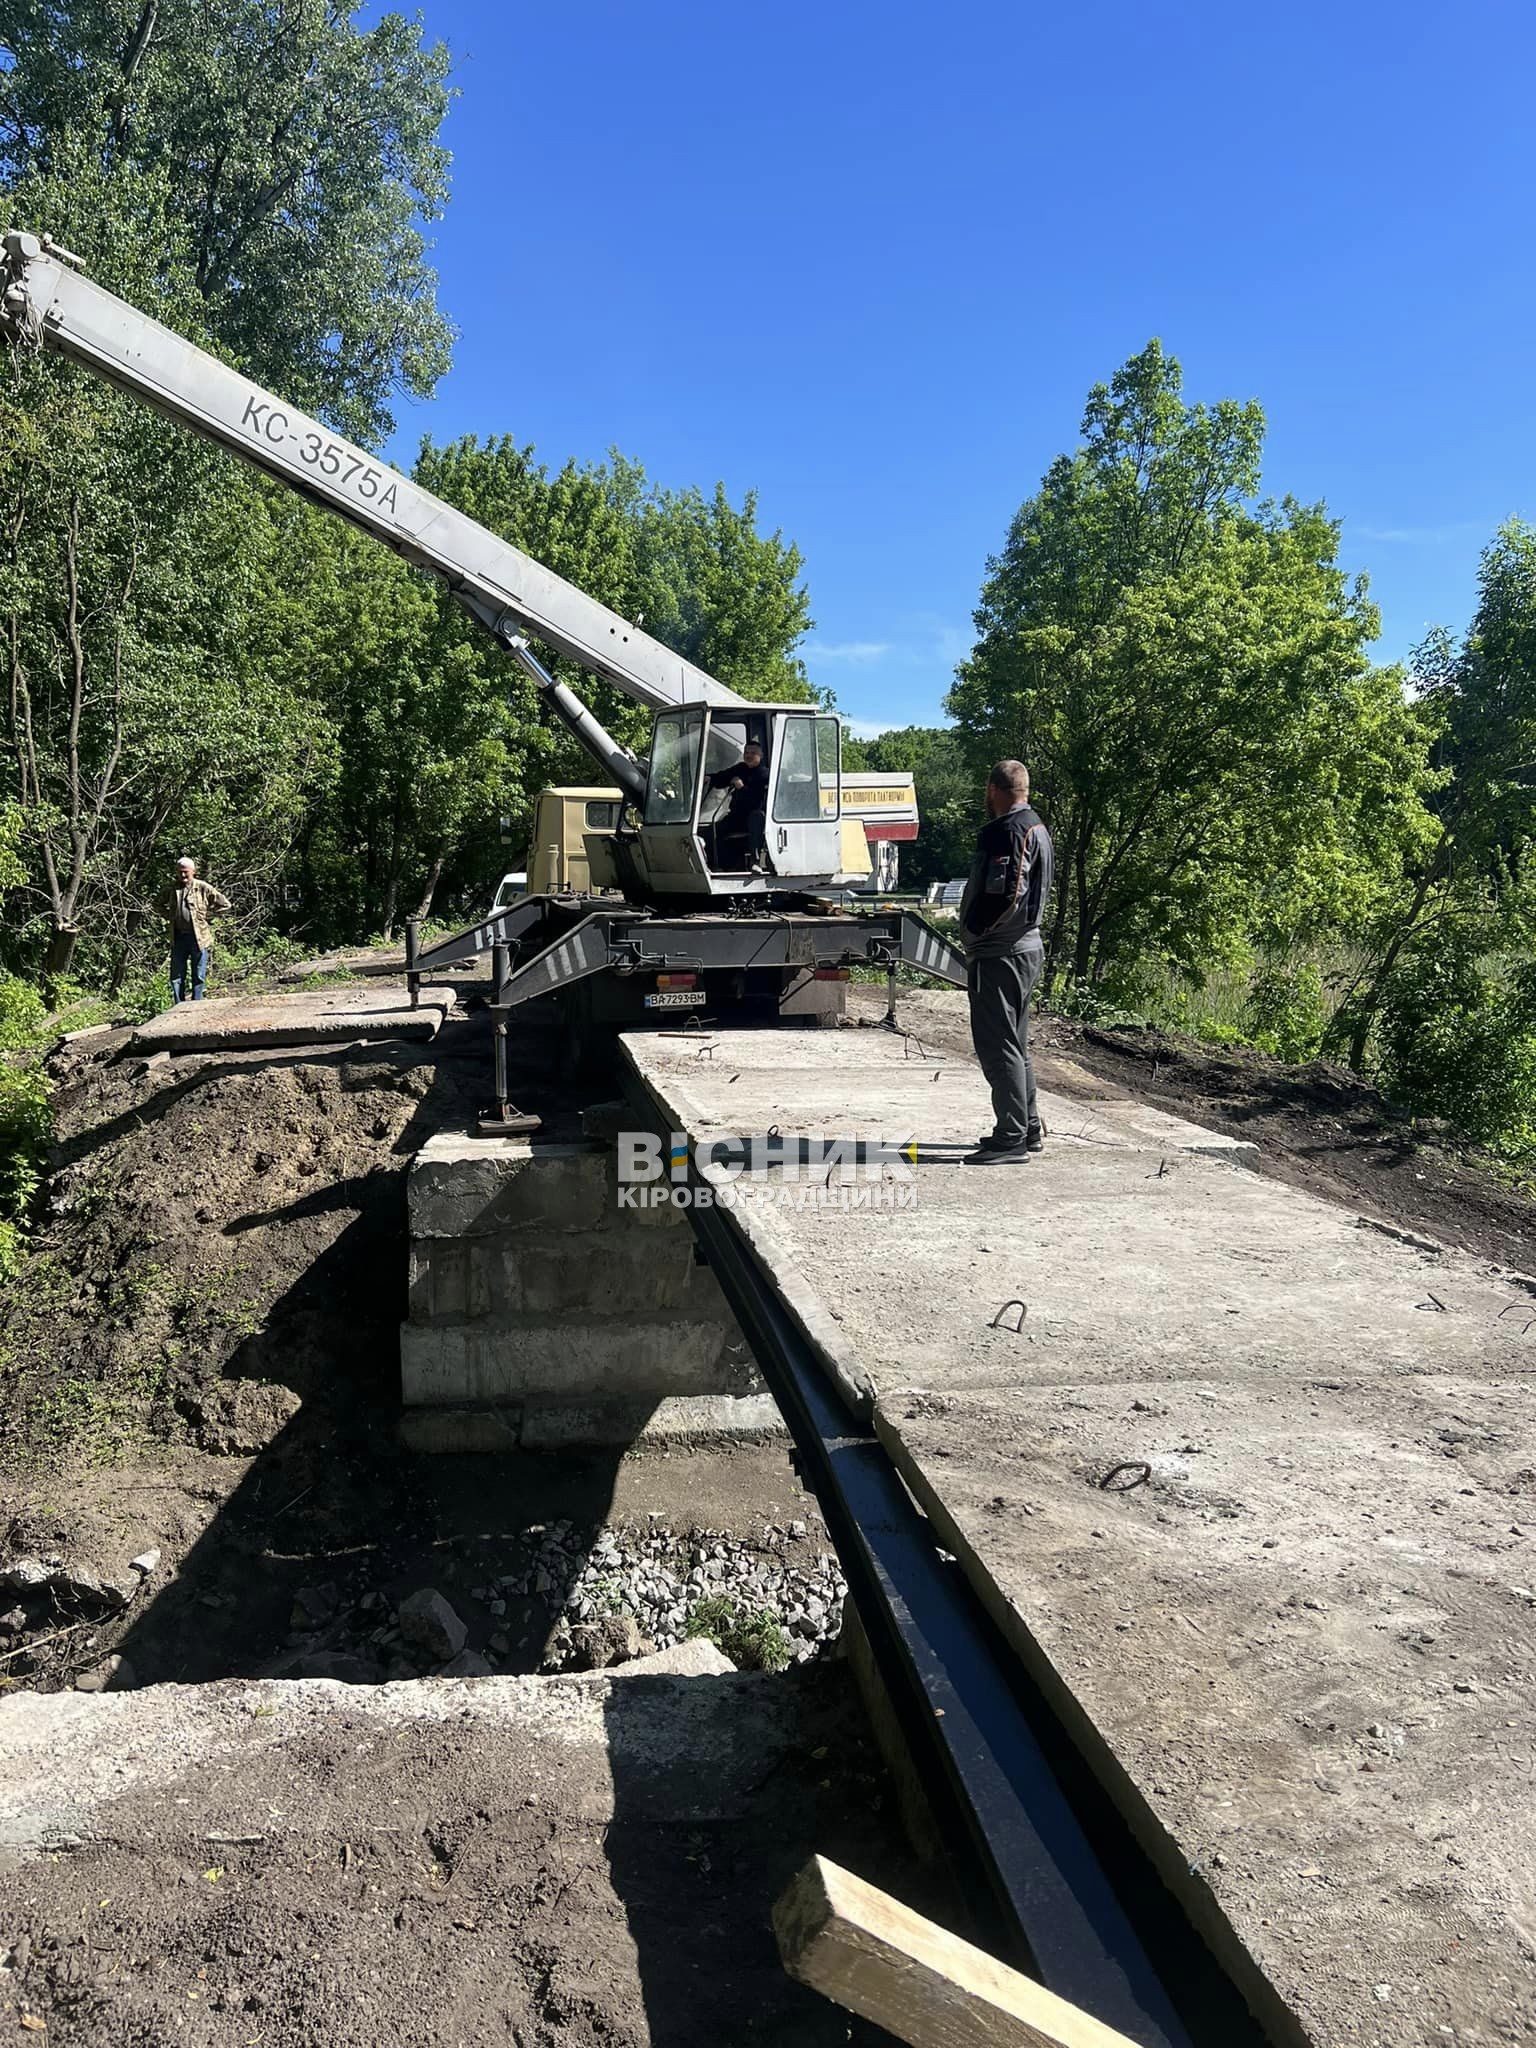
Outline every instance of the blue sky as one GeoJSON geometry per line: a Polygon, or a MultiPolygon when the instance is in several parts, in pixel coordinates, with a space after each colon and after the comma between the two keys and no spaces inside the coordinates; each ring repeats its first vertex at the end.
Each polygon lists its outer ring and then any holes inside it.
{"type": "Polygon", "coordinates": [[[1188,397],[1259,397],[1269,418],[1265,489],[1328,502],[1383,614],[1382,659],[1403,656],[1430,622],[1466,624],[1480,547],[1511,513],[1536,518],[1536,186],[1532,140],[1536,15],[1522,0],[1348,0],[1252,8],[1195,0],[1174,8],[1079,0],[1073,6],[784,0],[772,7],[683,0],[568,0],[557,6],[420,0],[427,27],[455,52],[454,197],[436,236],[441,302],[460,331],[453,369],[430,404],[404,406],[392,453],[408,462],[420,435],[513,432],[553,464],[620,446],[663,482],[758,490],[761,520],[800,543],[817,625],[805,658],[859,729],[937,720],[988,556],[1053,455],[1074,443],[1085,392],[1155,333],[1183,361],[1188,397]]]}

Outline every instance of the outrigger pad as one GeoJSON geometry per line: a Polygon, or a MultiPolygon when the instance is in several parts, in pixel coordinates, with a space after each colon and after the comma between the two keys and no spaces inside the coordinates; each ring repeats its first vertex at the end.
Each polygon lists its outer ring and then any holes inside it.
{"type": "Polygon", "coordinates": [[[492,1112],[477,1118],[476,1128],[479,1135],[505,1136],[530,1133],[542,1129],[542,1119],[538,1114],[518,1112],[509,1105],[502,1113],[492,1112]]]}

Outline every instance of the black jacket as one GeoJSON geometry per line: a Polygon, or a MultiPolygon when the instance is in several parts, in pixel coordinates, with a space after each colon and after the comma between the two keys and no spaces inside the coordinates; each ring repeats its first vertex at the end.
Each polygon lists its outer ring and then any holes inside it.
{"type": "Polygon", "coordinates": [[[989,821],[978,835],[976,855],[962,902],[960,917],[964,950],[971,957],[1006,955],[1038,941],[1052,880],[1053,848],[1047,828],[1026,802],[989,821]]]}
{"type": "Polygon", "coordinates": [[[720,789],[739,779],[743,787],[732,791],[725,821],[731,827],[744,828],[752,815],[766,809],[770,773],[765,762],[754,768],[742,762],[711,774],[707,778],[709,788],[720,789]]]}

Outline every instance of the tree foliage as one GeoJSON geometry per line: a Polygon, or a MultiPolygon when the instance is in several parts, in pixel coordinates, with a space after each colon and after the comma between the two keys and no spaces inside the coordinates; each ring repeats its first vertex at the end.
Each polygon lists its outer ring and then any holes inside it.
{"type": "MultiPolygon", "coordinates": [[[[194,441],[115,389],[51,357],[17,357],[0,389],[0,540],[7,572],[2,638],[6,680],[0,723],[30,881],[21,896],[20,941],[45,931],[44,970],[55,977],[75,971],[77,938],[87,934],[87,972],[117,978],[143,915],[148,873],[171,856],[175,839],[196,842],[204,859],[237,861],[251,878],[250,910],[267,904],[317,757],[291,680],[254,659],[255,619],[268,601],[266,486],[207,444],[194,441]]],[[[194,332],[199,302],[184,273],[167,274],[160,254],[173,235],[154,180],[93,172],[60,191],[50,179],[31,179],[24,191],[92,252],[98,274],[129,297],[194,332]]]]}
{"type": "Polygon", "coordinates": [[[1441,1094],[1466,1090],[1472,1039],[1482,1048],[1474,1064],[1487,1068],[1487,1050],[1498,1043],[1508,1054],[1509,1089],[1519,1092],[1536,1056],[1524,1042],[1535,1028],[1530,965],[1536,933],[1536,530],[1517,520],[1503,526],[1483,554],[1475,618],[1461,643],[1439,628],[1416,650],[1413,666],[1424,717],[1433,721],[1440,784],[1432,799],[1432,830],[1419,835],[1403,858],[1392,889],[1369,928],[1367,963],[1339,1014],[1337,1035],[1356,1066],[1365,1062],[1374,1031],[1381,1022],[1389,1073],[1403,1098],[1425,1108],[1436,1095],[1435,1072],[1442,1076],[1441,1094]],[[1432,1030],[1426,1024],[1426,1002],[1440,1015],[1432,1030]]]}
{"type": "Polygon", "coordinates": [[[1337,565],[1337,528],[1319,505],[1250,503],[1258,485],[1264,421],[1256,403],[1186,404],[1178,364],[1155,341],[1089,396],[1078,451],[1058,458],[1014,520],[982,587],[974,652],[961,666],[949,702],[978,776],[999,755],[1024,758],[1056,842],[1058,887],[1048,938],[1053,976],[1088,983],[1167,959],[1193,975],[1250,936],[1280,940],[1322,920],[1362,916],[1380,885],[1380,843],[1422,829],[1428,731],[1392,672],[1373,671],[1364,651],[1378,628],[1375,611],[1337,565]]]}
{"type": "Polygon", "coordinates": [[[63,195],[78,180],[104,181],[124,197],[124,219],[141,234],[150,263],[182,268],[200,304],[200,323],[248,373],[367,443],[388,433],[393,390],[428,395],[448,364],[449,328],[437,308],[424,231],[446,202],[449,157],[437,139],[448,101],[446,47],[424,44],[420,23],[393,12],[364,27],[358,0],[75,0],[68,7],[0,0],[0,180],[27,195],[15,218],[97,257],[63,195]],[[145,187],[160,195],[156,217],[137,213],[132,195],[145,187]]]}
{"type": "Polygon", "coordinates": [[[960,731],[953,727],[911,727],[885,732],[868,741],[845,740],[844,765],[848,769],[912,774],[920,811],[917,841],[902,849],[900,870],[903,888],[925,889],[931,881],[945,882],[967,874],[971,862],[976,833],[985,816],[982,787],[960,731]]]}

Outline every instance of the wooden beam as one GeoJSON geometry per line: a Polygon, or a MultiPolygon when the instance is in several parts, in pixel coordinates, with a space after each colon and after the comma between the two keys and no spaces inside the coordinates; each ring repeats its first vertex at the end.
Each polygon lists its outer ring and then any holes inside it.
{"type": "Polygon", "coordinates": [[[869,2019],[912,2048],[1138,2048],[1138,2044],[819,1855],[802,1869],[774,1906],[772,1919],[787,1972],[847,2009],[869,2019]]]}

